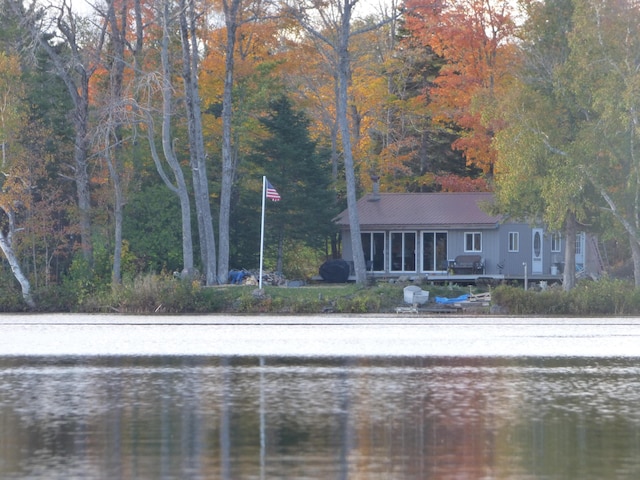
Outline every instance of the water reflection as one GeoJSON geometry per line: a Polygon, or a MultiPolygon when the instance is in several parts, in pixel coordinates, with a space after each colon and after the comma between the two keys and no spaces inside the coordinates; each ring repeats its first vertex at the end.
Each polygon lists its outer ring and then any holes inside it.
{"type": "Polygon", "coordinates": [[[45,360],[26,358],[0,359],[0,478],[7,479],[119,479],[274,479],[481,479],[568,479],[637,478],[640,473],[640,363],[632,359],[385,359],[375,358],[315,360],[260,358],[118,357],[45,360]]]}

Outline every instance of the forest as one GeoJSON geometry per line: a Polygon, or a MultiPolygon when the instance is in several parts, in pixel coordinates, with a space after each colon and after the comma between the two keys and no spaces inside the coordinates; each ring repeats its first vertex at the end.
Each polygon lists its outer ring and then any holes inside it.
{"type": "MultiPolygon", "coordinates": [[[[0,138],[2,168],[0,178],[0,309],[74,310],[98,292],[113,292],[138,278],[180,279],[208,286],[228,283],[230,270],[257,269],[260,255],[262,178],[266,176],[282,198],[266,205],[264,268],[291,278],[310,278],[325,259],[340,257],[340,238],[331,219],[346,208],[349,212],[357,284],[367,283],[355,202],[378,176],[382,192],[493,191],[497,198],[496,209],[508,217],[542,220],[572,245],[577,231],[590,230],[610,245],[611,261],[629,270],[636,286],[640,286],[640,161],[637,147],[640,103],[640,4],[630,0],[223,0],[89,0],[81,5],[70,0],[0,0],[0,138]]],[[[563,288],[570,290],[577,280],[566,273],[563,288]]]]}

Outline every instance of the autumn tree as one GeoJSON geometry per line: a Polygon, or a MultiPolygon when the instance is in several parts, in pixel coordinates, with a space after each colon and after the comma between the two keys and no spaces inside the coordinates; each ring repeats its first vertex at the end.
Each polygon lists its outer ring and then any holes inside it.
{"type": "Polygon", "coordinates": [[[604,210],[622,227],[628,236],[632,255],[636,285],[640,286],[640,179],[639,139],[638,134],[640,99],[640,8],[637,2],[618,0],[597,1],[593,0],[576,0],[573,18],[573,27],[569,35],[570,54],[565,74],[569,80],[581,121],[581,127],[573,148],[556,147],[568,158],[579,164],[579,170],[598,193],[604,210]]]}
{"type": "Polygon", "coordinates": [[[329,48],[332,53],[331,66],[335,81],[336,103],[336,117],[339,128],[346,184],[346,194],[351,240],[353,251],[356,283],[363,285],[366,281],[366,268],[361,240],[359,217],[357,209],[357,182],[352,139],[353,132],[359,132],[352,122],[358,118],[350,115],[349,90],[352,68],[350,46],[353,37],[363,34],[384,24],[386,21],[373,25],[367,25],[360,29],[352,30],[353,13],[359,0],[334,0],[327,2],[321,2],[314,0],[291,0],[289,4],[290,12],[310,35],[329,48]]]}
{"type": "Polygon", "coordinates": [[[6,0],[13,13],[23,19],[23,24],[31,36],[34,52],[40,50],[46,53],[54,66],[56,73],[65,84],[73,105],[74,145],[73,164],[69,166],[75,182],[79,215],[79,225],[83,256],[88,263],[93,263],[93,251],[91,233],[91,199],[89,169],[90,146],[89,139],[90,126],[89,111],[90,78],[98,67],[104,39],[104,25],[96,30],[90,30],[71,9],[71,4],[64,0],[57,5],[51,5],[45,9],[39,8],[36,2],[32,2],[26,9],[21,2],[16,0],[6,0]]]}
{"type": "Polygon", "coordinates": [[[369,185],[368,176],[374,171],[380,178],[380,187],[386,191],[452,191],[485,190],[489,187],[480,177],[481,171],[473,165],[467,165],[461,152],[450,147],[456,137],[452,129],[433,120],[433,112],[425,98],[425,92],[434,87],[434,83],[445,61],[429,47],[409,35],[401,21],[399,32],[393,32],[388,25],[358,38],[354,48],[363,52],[358,58],[353,77],[355,95],[363,102],[363,130],[366,134],[359,144],[359,157],[364,164],[359,171],[364,185],[369,185]]]}
{"type": "Polygon", "coordinates": [[[21,211],[29,207],[29,191],[31,186],[26,172],[21,163],[24,152],[17,141],[20,129],[25,126],[25,116],[20,104],[25,94],[20,80],[20,68],[16,57],[9,57],[0,51],[0,91],[2,95],[0,99],[0,138],[2,174],[0,181],[0,248],[8,262],[15,277],[20,284],[24,301],[31,308],[35,308],[35,303],[32,297],[30,281],[23,272],[15,247],[15,237],[19,230],[18,224],[21,211]]]}
{"type": "Polygon", "coordinates": [[[410,35],[430,48],[446,61],[424,100],[429,103],[434,120],[444,125],[456,125],[459,129],[459,137],[453,142],[453,147],[463,151],[468,163],[476,165],[486,173],[492,173],[495,160],[495,152],[491,146],[494,133],[502,126],[499,117],[493,113],[496,103],[509,79],[509,70],[514,56],[514,3],[508,0],[456,0],[449,2],[434,0],[406,0],[404,11],[407,29],[410,35]]]}

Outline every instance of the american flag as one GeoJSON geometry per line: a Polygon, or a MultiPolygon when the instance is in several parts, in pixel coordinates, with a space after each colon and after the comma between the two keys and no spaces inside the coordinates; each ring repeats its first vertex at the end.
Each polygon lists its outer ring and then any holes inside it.
{"type": "Polygon", "coordinates": [[[268,180],[266,182],[266,198],[276,202],[281,200],[281,196],[268,180]]]}

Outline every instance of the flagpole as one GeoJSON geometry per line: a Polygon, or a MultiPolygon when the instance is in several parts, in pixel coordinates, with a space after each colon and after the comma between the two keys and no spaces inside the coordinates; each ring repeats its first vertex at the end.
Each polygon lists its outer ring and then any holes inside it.
{"type": "Polygon", "coordinates": [[[259,289],[262,289],[263,256],[264,240],[265,216],[266,190],[266,176],[263,176],[262,199],[262,204],[261,227],[260,252],[259,282],[259,289]]]}

